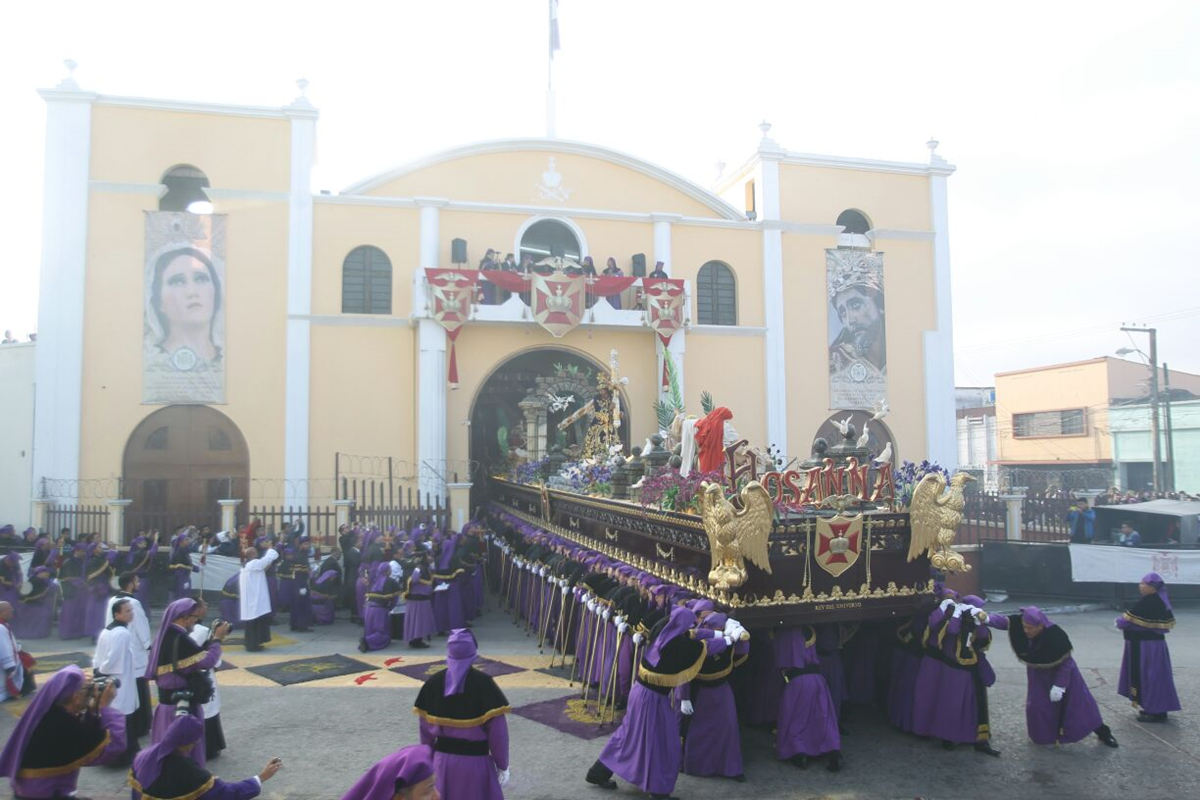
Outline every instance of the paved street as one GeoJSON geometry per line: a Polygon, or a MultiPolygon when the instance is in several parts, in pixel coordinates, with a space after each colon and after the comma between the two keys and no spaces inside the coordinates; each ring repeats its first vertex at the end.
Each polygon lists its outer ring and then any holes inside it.
{"type": "MultiPolygon", "coordinates": [[[[1059,616],[1075,645],[1075,656],[1121,746],[1113,751],[1092,740],[1056,749],[1029,744],[1024,728],[1025,673],[1001,637],[990,653],[999,678],[991,693],[993,743],[1004,755],[994,760],[964,748],[948,754],[940,746],[892,731],[876,712],[858,712],[843,743],[848,768],[834,776],[818,766],[802,771],[772,759],[772,738],[767,731],[742,730],[748,783],[681,777],[675,792],[685,800],[734,797],[777,798],[1118,798],[1144,795],[1149,788],[1157,797],[1192,797],[1200,767],[1200,634],[1200,609],[1176,609],[1179,624],[1170,639],[1177,684],[1185,709],[1166,725],[1137,724],[1128,702],[1115,694],[1122,644],[1109,610],[1059,616]]],[[[359,628],[341,622],[312,634],[289,634],[265,653],[250,655],[237,646],[227,648],[228,661],[237,668],[220,672],[224,728],[231,748],[210,765],[219,776],[238,780],[258,771],[271,756],[282,756],[286,768],[265,787],[265,798],[336,799],[373,761],[416,738],[417,725],[410,708],[426,665],[444,657],[444,642],[428,651],[412,651],[401,643],[384,652],[362,655],[355,649],[359,628]],[[308,680],[333,667],[327,658],[312,672],[299,660],[336,653],[356,662],[341,665],[347,674],[308,680]]],[[[623,782],[618,793],[603,792],[583,784],[583,773],[602,748],[604,737],[583,739],[513,713],[509,716],[513,777],[505,796],[514,800],[637,797],[641,794],[623,782]]],[[[514,708],[573,694],[565,679],[534,671],[546,666],[550,657],[537,655],[537,643],[511,624],[511,618],[494,610],[475,624],[482,655],[497,662],[498,680],[514,708]]],[[[79,793],[101,800],[128,798],[123,772],[102,768],[85,768],[79,793]]],[[[29,642],[29,649],[49,665],[52,653],[91,652],[87,642],[29,642]]],[[[7,703],[0,712],[0,734],[7,736],[21,707],[7,703]]]]}

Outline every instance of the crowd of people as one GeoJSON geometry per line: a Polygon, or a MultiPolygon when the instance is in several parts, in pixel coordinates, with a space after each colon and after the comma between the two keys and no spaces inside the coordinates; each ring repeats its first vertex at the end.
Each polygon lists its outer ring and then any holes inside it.
{"type": "MultiPolygon", "coordinates": [[[[1026,731],[1036,744],[1067,744],[1093,735],[1110,748],[1119,746],[1077,668],[1066,632],[1037,607],[1006,615],[988,613],[984,599],[937,587],[938,604],[930,613],[886,622],[830,623],[750,631],[710,601],[497,510],[453,533],[420,526],[410,531],[344,528],[332,553],[322,554],[297,524],[275,539],[254,522],[235,537],[243,548],[237,578],[222,589],[221,613],[208,626],[209,606],[190,587],[191,529],[172,537],[173,595],[155,631],[136,569],[120,572],[117,593],[105,593],[91,674],[67,666],[37,689],[14,622],[14,603],[0,599],[0,664],[6,672],[2,699],[33,694],[30,704],[0,755],[0,774],[9,778],[16,798],[66,797],[75,790],[81,767],[103,764],[125,765],[137,797],[251,798],[283,766],[272,758],[258,775],[230,784],[211,774],[206,764],[225,747],[216,677],[224,642],[237,624],[245,628],[247,649],[262,648],[287,602],[290,625],[320,624],[338,603],[363,625],[360,650],[387,648],[396,637],[419,649],[436,633],[448,633],[445,668],[428,679],[415,698],[420,743],[383,758],[350,788],[343,798],[501,798],[510,774],[507,698],[492,678],[474,667],[479,648],[468,622],[482,610],[485,584],[497,592],[504,607],[571,669],[597,719],[621,720],[582,780],[611,790],[619,776],[655,798],[671,798],[679,774],[745,780],[739,723],[773,727],[776,757],[802,768],[819,758],[835,773],[846,765],[841,742],[855,706],[879,703],[896,729],[993,756],[987,692],[996,679],[986,656],[994,631],[1004,631],[1017,658],[1027,667],[1026,731]]],[[[1162,723],[1179,708],[1165,636],[1175,625],[1169,595],[1162,578],[1151,572],[1140,582],[1141,600],[1115,622],[1126,640],[1117,692],[1137,705],[1141,722],[1162,723]]],[[[81,556],[47,557],[30,570],[64,569],[86,589],[92,553],[84,542],[81,556]]],[[[138,565],[153,545],[147,542],[124,563],[138,565]]]]}

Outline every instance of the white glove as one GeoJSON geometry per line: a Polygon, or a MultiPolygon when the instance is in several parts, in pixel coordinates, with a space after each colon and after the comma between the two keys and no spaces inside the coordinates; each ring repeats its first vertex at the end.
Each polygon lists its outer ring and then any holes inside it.
{"type": "Polygon", "coordinates": [[[1052,686],[1049,695],[1051,702],[1054,703],[1060,702],[1063,698],[1066,690],[1064,687],[1052,686]]]}
{"type": "Polygon", "coordinates": [[[680,709],[681,713],[686,716],[691,716],[694,712],[693,705],[690,700],[685,700],[681,702],[680,709]]]}
{"type": "Polygon", "coordinates": [[[955,609],[952,616],[955,618],[960,618],[964,611],[968,608],[972,608],[971,606],[960,604],[956,604],[955,609]]]}
{"type": "Polygon", "coordinates": [[[436,592],[446,591],[450,589],[450,584],[444,583],[436,587],[435,587],[433,591],[436,592]]]}
{"type": "Polygon", "coordinates": [[[732,646],[734,640],[731,635],[727,633],[723,637],[724,640],[727,646],[732,646]]]}
{"type": "Polygon", "coordinates": [[[595,600],[587,600],[587,610],[592,613],[596,612],[595,611],[595,600]]]}
{"type": "Polygon", "coordinates": [[[955,600],[952,598],[946,598],[941,602],[940,607],[944,613],[950,606],[955,605],[955,600]]]}
{"type": "Polygon", "coordinates": [[[618,615],[614,617],[614,624],[620,627],[624,621],[624,617],[618,615]]]}
{"type": "Polygon", "coordinates": [[[724,628],[725,632],[729,632],[733,629],[741,627],[739,622],[735,619],[729,617],[726,621],[724,628]]]}
{"type": "Polygon", "coordinates": [[[987,612],[981,609],[979,609],[973,613],[976,620],[979,624],[986,624],[989,618],[987,612]]]}
{"type": "Polygon", "coordinates": [[[562,586],[560,590],[563,597],[567,596],[569,592],[569,588],[566,585],[562,586]]]}
{"type": "Polygon", "coordinates": [[[628,626],[625,622],[621,622],[617,624],[618,633],[623,634],[628,630],[628,626]]]}
{"type": "Polygon", "coordinates": [[[634,633],[633,640],[635,645],[640,645],[644,640],[644,636],[640,633],[634,633]]]}
{"type": "Polygon", "coordinates": [[[558,580],[558,585],[565,590],[568,586],[567,579],[563,578],[558,580]]]}
{"type": "Polygon", "coordinates": [[[502,787],[506,785],[510,778],[510,769],[506,769],[502,770],[498,770],[497,778],[500,786],[502,787]]]}
{"type": "Polygon", "coordinates": [[[300,596],[306,596],[308,592],[309,591],[305,588],[301,588],[298,592],[300,596]]]}
{"type": "Polygon", "coordinates": [[[539,573],[540,577],[546,577],[547,571],[545,567],[542,567],[539,573]]]}

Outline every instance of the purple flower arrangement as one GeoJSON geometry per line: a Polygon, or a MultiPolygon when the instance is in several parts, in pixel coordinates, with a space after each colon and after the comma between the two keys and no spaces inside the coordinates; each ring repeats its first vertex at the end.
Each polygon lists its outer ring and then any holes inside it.
{"type": "Polygon", "coordinates": [[[580,461],[566,463],[559,473],[566,481],[570,491],[592,495],[610,495],[612,470],[609,465],[580,461]]]}
{"type": "Polygon", "coordinates": [[[685,478],[680,475],[677,470],[670,467],[663,467],[657,473],[644,479],[641,490],[641,504],[645,507],[653,506],[662,510],[695,513],[699,512],[697,495],[703,482],[722,483],[724,478],[719,470],[706,473],[694,472],[685,478]]]}
{"type": "Polygon", "coordinates": [[[546,464],[548,460],[546,457],[535,461],[531,461],[519,464],[512,470],[511,479],[514,483],[521,485],[526,485],[539,483],[542,469],[546,464]]]}
{"type": "Polygon", "coordinates": [[[948,483],[951,476],[947,470],[936,463],[924,460],[918,464],[905,460],[894,475],[896,496],[895,501],[898,508],[906,508],[910,506],[915,488],[924,477],[929,474],[940,473],[948,483]]]}

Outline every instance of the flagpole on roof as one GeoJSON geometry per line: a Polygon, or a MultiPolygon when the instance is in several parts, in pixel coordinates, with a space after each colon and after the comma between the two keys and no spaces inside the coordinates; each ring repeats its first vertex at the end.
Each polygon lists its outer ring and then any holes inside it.
{"type": "Polygon", "coordinates": [[[549,0],[549,32],[548,65],[548,80],[546,100],[546,138],[556,138],[555,111],[555,98],[553,80],[553,72],[554,52],[560,49],[557,10],[558,0],[549,0]]]}

